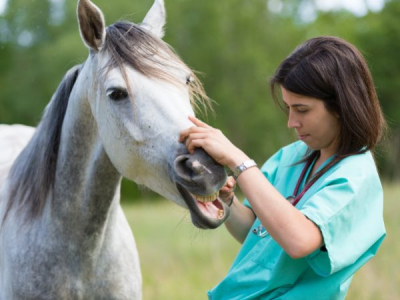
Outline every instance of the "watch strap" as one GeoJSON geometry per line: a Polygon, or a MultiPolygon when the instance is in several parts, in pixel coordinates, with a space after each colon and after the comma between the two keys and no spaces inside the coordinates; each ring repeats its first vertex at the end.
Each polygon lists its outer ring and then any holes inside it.
{"type": "Polygon", "coordinates": [[[257,165],[255,161],[251,159],[252,160],[247,160],[243,162],[234,169],[233,174],[234,179],[236,180],[240,174],[244,172],[246,170],[253,167],[257,167],[257,165]]]}

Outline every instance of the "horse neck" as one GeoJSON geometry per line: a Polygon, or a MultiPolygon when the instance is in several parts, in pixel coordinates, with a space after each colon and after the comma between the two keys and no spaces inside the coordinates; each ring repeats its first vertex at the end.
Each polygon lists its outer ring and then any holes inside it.
{"type": "Polygon", "coordinates": [[[68,232],[76,232],[78,238],[102,232],[107,224],[110,217],[118,208],[121,177],[110,161],[99,138],[95,121],[92,115],[88,101],[81,96],[79,91],[81,85],[78,81],[71,94],[70,100],[65,117],[62,130],[54,184],[52,204],[52,214],[59,220],[63,220],[62,224],[68,227],[68,232]],[[77,227],[71,231],[71,226],[77,227]]]}

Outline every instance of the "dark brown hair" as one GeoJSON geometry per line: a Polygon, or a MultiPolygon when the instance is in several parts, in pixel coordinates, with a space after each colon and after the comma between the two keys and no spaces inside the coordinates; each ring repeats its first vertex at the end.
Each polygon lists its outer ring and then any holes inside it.
{"type": "MultiPolygon", "coordinates": [[[[276,103],[280,103],[277,94],[277,87],[280,86],[293,93],[318,99],[323,101],[327,110],[339,116],[340,126],[339,144],[335,158],[329,164],[316,174],[312,180],[316,180],[331,167],[342,159],[351,155],[364,153],[369,150],[373,150],[380,139],[387,126],[382,112],[370,72],[363,56],[356,47],[342,39],[335,37],[324,36],[310,39],[296,48],[280,65],[270,81],[272,95],[276,103]]],[[[310,151],[303,161],[313,159],[319,155],[319,151],[310,151]]]]}

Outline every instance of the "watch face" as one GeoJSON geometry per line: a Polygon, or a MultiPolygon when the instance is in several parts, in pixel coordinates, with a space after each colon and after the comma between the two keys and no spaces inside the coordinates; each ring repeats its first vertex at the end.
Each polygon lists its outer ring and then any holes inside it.
{"type": "Polygon", "coordinates": [[[244,171],[247,167],[244,163],[242,164],[238,167],[238,168],[240,172],[244,171]]]}

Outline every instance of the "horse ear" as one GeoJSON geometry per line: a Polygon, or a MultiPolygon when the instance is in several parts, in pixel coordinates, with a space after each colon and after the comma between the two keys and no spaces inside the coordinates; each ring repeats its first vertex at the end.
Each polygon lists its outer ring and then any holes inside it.
{"type": "Polygon", "coordinates": [[[164,0],[155,0],[154,4],[152,6],[143,21],[140,25],[143,28],[148,30],[158,37],[161,38],[164,36],[164,32],[163,28],[166,22],[166,16],[165,9],[164,0]]]}
{"type": "Polygon", "coordinates": [[[77,13],[81,35],[84,42],[89,48],[97,52],[100,50],[104,42],[106,34],[105,27],[105,23],[104,16],[100,9],[89,0],[79,0],[78,4],[77,13]]]}

